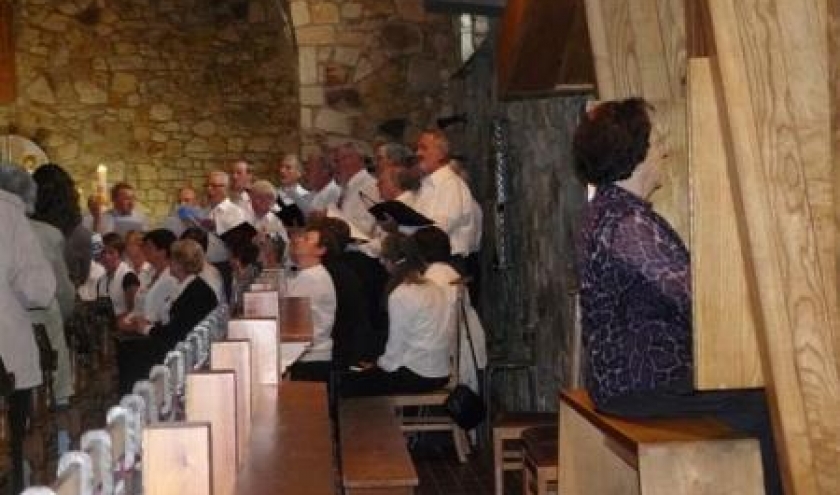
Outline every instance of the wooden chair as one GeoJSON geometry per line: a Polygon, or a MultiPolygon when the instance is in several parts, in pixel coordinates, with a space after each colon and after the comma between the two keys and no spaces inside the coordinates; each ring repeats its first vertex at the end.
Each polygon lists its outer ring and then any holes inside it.
{"type": "Polygon", "coordinates": [[[347,495],[360,494],[412,494],[418,483],[418,477],[401,430],[401,424],[395,413],[393,401],[387,397],[345,399],[341,402],[339,415],[341,472],[343,486],[347,495]]]}
{"type": "Polygon", "coordinates": [[[461,463],[466,463],[471,448],[465,431],[458,426],[446,413],[436,414],[421,414],[417,416],[405,416],[404,407],[416,407],[423,408],[420,413],[426,413],[431,408],[441,408],[450,393],[450,389],[441,389],[436,391],[419,394],[390,395],[394,405],[398,409],[402,430],[406,432],[441,431],[447,431],[451,433],[458,458],[461,463]]]}
{"type": "Polygon", "coordinates": [[[493,439],[494,473],[495,495],[504,495],[504,472],[521,470],[523,466],[522,444],[521,439],[523,431],[535,426],[546,425],[556,425],[558,420],[558,413],[528,412],[509,412],[500,414],[493,423],[492,429],[493,439]]]}
{"type": "Polygon", "coordinates": [[[522,432],[523,482],[523,495],[547,495],[550,490],[556,492],[556,487],[558,474],[558,429],[557,424],[532,427],[522,432]]]}
{"type": "Polygon", "coordinates": [[[610,495],[654,495],[676,493],[691,495],[706,495],[722,493],[736,493],[740,495],[758,495],[764,493],[762,472],[758,441],[744,437],[713,418],[691,418],[644,420],[626,420],[598,413],[585,390],[571,390],[560,393],[559,461],[559,493],[563,495],[601,494],[610,495]]]}
{"type": "Polygon", "coordinates": [[[208,495],[214,493],[211,489],[211,459],[210,424],[205,422],[197,423],[161,423],[146,428],[143,433],[143,448],[147,454],[143,471],[143,483],[146,493],[157,495],[208,495]]]}
{"type": "Polygon", "coordinates": [[[114,465],[112,453],[112,441],[110,433],[105,430],[100,429],[85,431],[80,440],[80,449],[90,457],[93,480],[94,492],[98,494],[110,494],[114,493],[114,465]]]}

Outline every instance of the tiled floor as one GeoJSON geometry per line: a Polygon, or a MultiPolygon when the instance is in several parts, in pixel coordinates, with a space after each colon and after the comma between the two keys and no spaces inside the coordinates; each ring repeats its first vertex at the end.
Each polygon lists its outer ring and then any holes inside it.
{"type": "MultiPolygon", "coordinates": [[[[483,447],[471,454],[466,464],[459,463],[449,435],[436,433],[423,433],[410,442],[410,451],[418,472],[419,484],[416,495],[492,495],[494,490],[491,446],[483,447]]],[[[515,473],[508,473],[505,479],[505,495],[519,495],[521,491],[521,478],[515,473]]]]}

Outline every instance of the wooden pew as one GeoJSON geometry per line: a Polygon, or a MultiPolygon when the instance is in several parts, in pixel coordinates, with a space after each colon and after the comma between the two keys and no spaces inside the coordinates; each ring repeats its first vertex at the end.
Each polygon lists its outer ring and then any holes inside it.
{"type": "Polygon", "coordinates": [[[251,435],[252,398],[251,383],[251,343],[246,340],[231,340],[211,343],[210,366],[213,371],[231,370],[235,373],[237,421],[237,457],[239,467],[245,462],[251,435]]]}
{"type": "Polygon", "coordinates": [[[210,424],[206,422],[173,423],[160,423],[146,428],[143,433],[143,447],[145,454],[143,472],[143,484],[145,493],[156,495],[209,495],[214,492],[211,488],[211,441],[210,424]]]}
{"type": "Polygon", "coordinates": [[[279,375],[277,365],[278,358],[277,323],[276,319],[231,319],[228,324],[228,338],[235,340],[247,340],[251,342],[252,352],[252,385],[275,385],[279,383],[279,375]]]}
{"type": "Polygon", "coordinates": [[[342,401],[340,407],[340,442],[342,482],[347,495],[362,494],[412,494],[418,483],[418,476],[408,451],[399,420],[396,415],[394,402],[389,397],[372,397],[348,399],[342,401]]]}
{"type": "Polygon", "coordinates": [[[237,418],[236,401],[230,399],[236,397],[236,383],[233,371],[212,371],[210,372],[197,372],[188,374],[186,386],[186,420],[192,422],[208,422],[211,427],[212,486],[214,495],[228,495],[232,493],[236,475],[237,461],[237,418]]]}
{"type": "Polygon", "coordinates": [[[313,337],[313,326],[311,314],[311,305],[308,297],[283,297],[280,302],[281,313],[280,314],[280,334],[282,342],[311,342],[313,337]]]}
{"type": "Polygon", "coordinates": [[[692,495],[707,495],[725,493],[744,495],[764,494],[758,440],[745,438],[718,421],[710,418],[639,420],[626,420],[598,414],[585,390],[561,391],[560,401],[559,460],[559,493],[566,495],[602,494],[607,495],[660,495],[676,493],[692,495]]]}
{"type": "Polygon", "coordinates": [[[275,290],[267,290],[263,291],[247,291],[242,294],[243,306],[243,318],[278,318],[280,309],[279,306],[278,292],[275,290]]]}
{"type": "Polygon", "coordinates": [[[285,495],[320,495],[337,493],[334,458],[326,386],[320,383],[298,382],[284,382],[282,386],[270,385],[255,385],[254,390],[257,400],[252,423],[252,439],[249,451],[249,459],[237,477],[235,495],[246,495],[275,493],[285,495]]]}

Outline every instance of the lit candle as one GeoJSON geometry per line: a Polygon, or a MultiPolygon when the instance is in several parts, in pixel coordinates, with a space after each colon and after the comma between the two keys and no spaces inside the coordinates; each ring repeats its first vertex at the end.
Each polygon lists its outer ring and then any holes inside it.
{"type": "Polygon", "coordinates": [[[96,170],[96,181],[97,193],[104,199],[107,193],[107,167],[103,164],[99,164],[96,170]]]}

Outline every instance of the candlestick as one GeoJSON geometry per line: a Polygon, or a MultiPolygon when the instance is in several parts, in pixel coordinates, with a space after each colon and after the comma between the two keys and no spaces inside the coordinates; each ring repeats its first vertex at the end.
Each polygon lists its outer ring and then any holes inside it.
{"type": "Polygon", "coordinates": [[[96,170],[96,182],[97,192],[100,196],[104,202],[106,198],[107,194],[107,166],[103,164],[99,164],[96,170]]]}

